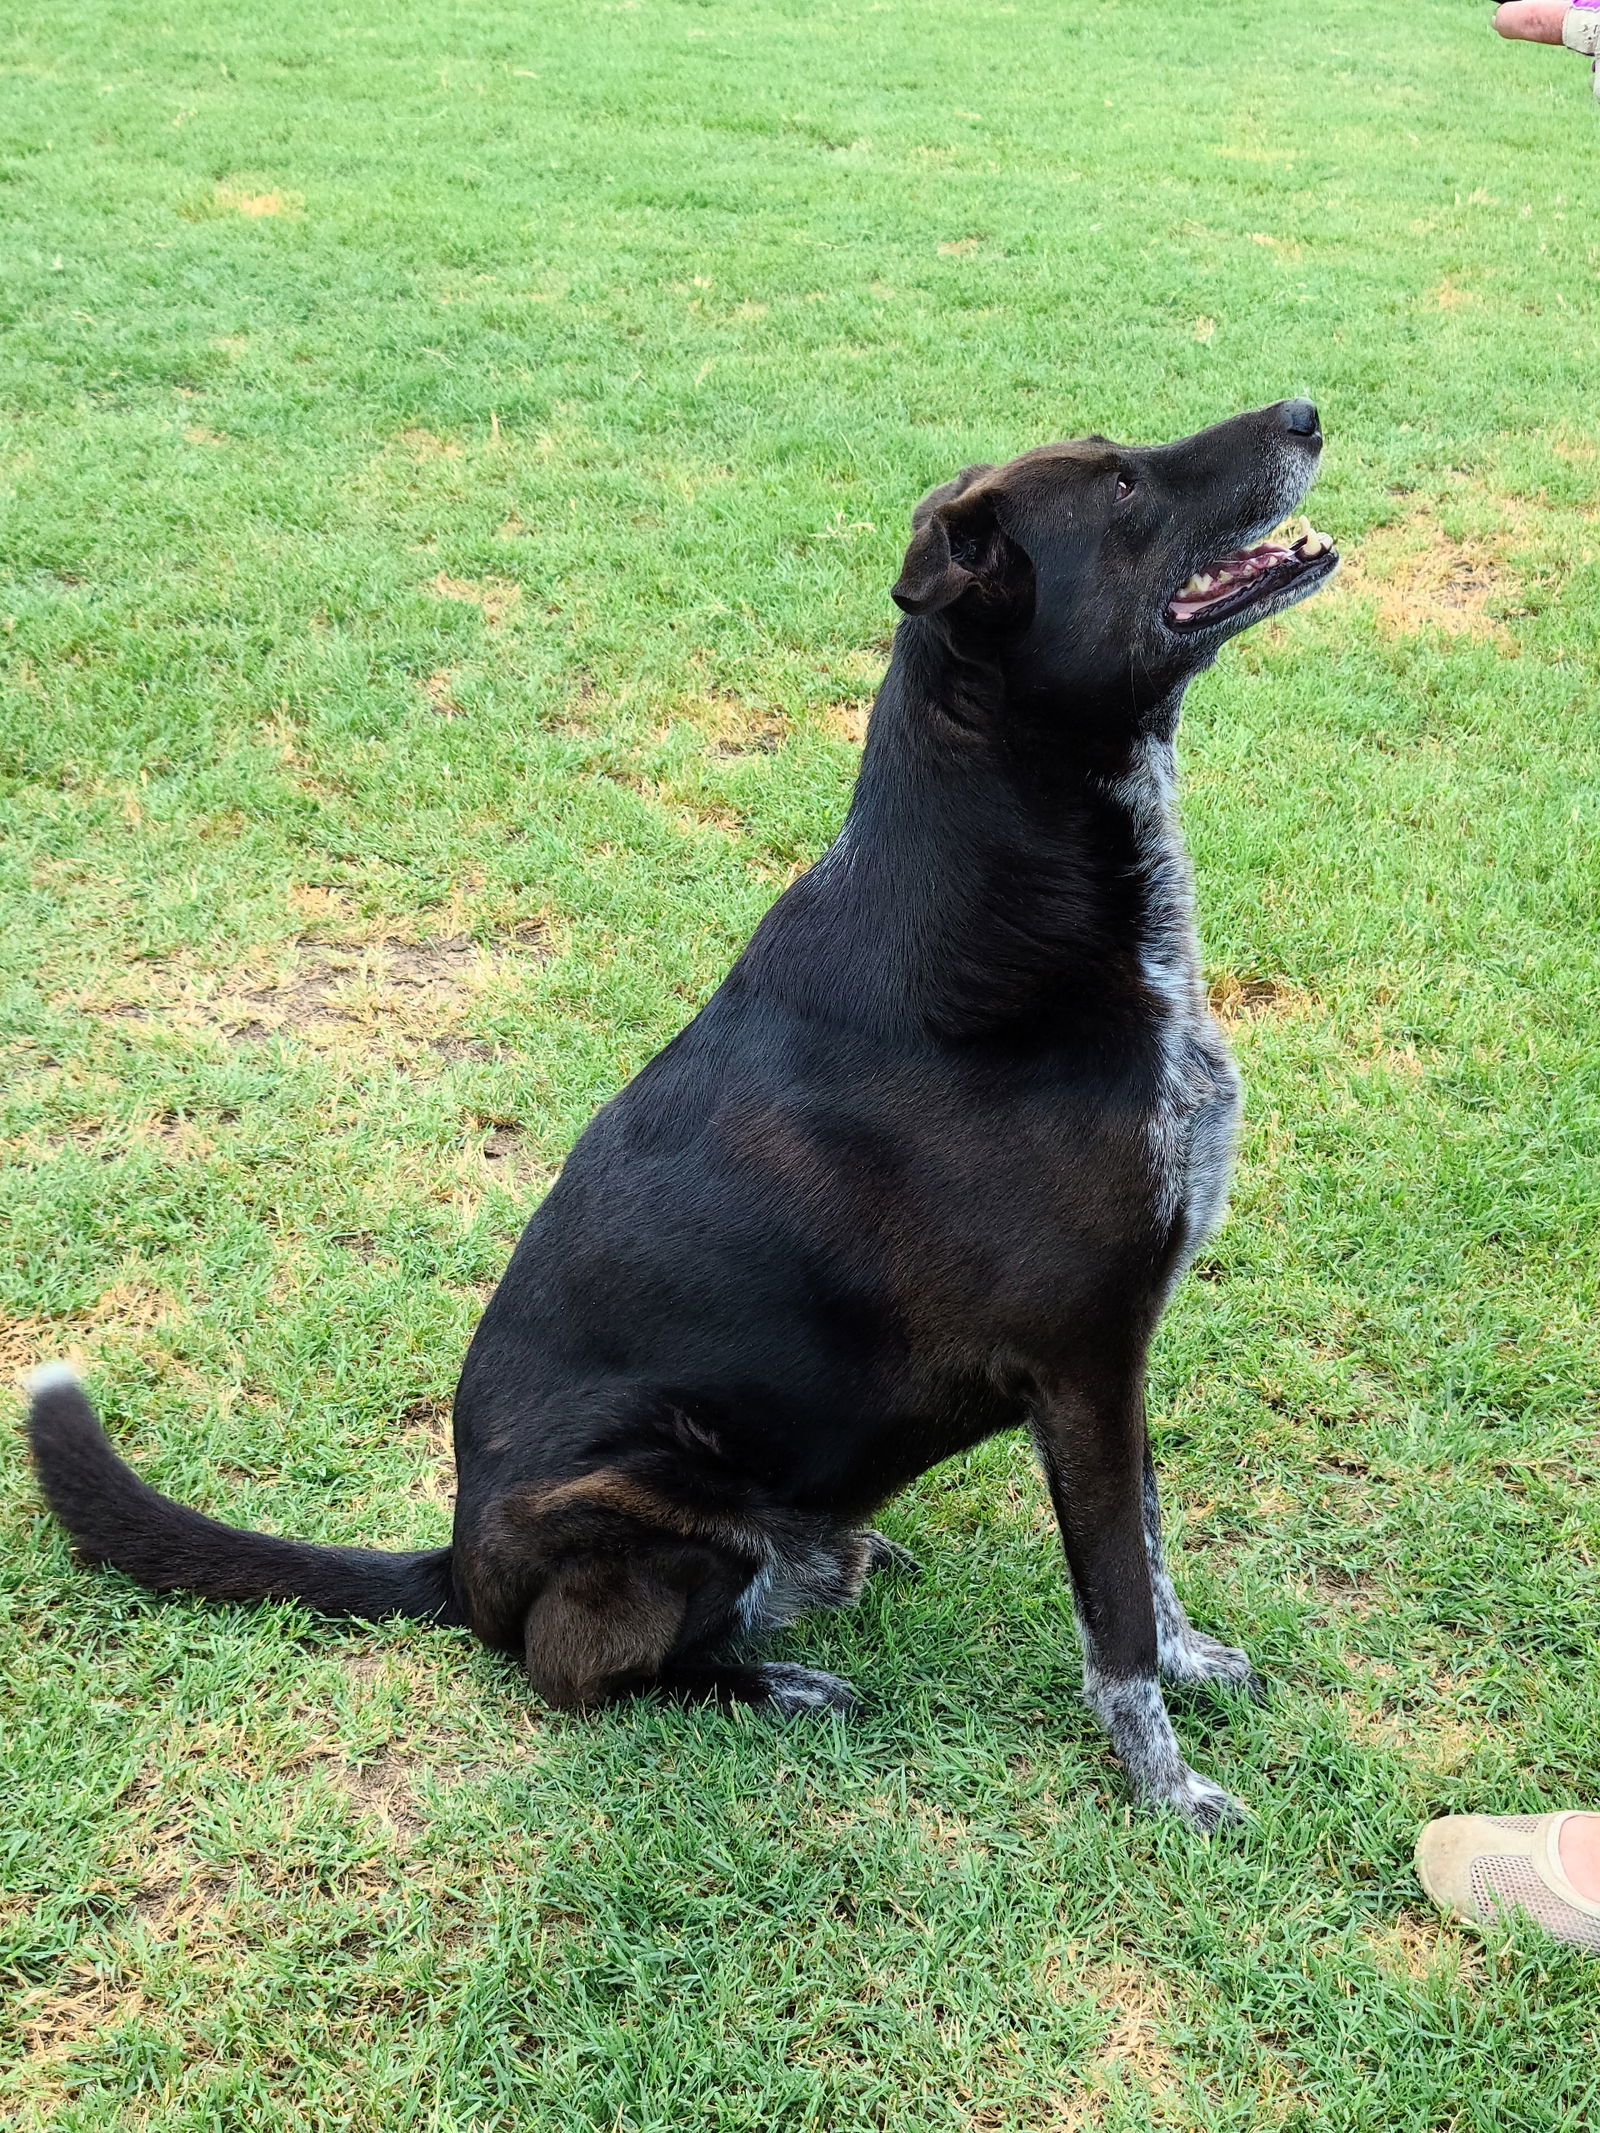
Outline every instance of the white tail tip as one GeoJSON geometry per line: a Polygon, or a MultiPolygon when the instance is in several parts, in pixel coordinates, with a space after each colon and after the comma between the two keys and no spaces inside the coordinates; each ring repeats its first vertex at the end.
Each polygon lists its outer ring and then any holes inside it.
{"type": "Polygon", "coordinates": [[[29,1373],[24,1382],[29,1395],[36,1399],[50,1392],[66,1388],[80,1386],[82,1381],[79,1373],[72,1363],[63,1360],[56,1360],[41,1365],[29,1373]]]}

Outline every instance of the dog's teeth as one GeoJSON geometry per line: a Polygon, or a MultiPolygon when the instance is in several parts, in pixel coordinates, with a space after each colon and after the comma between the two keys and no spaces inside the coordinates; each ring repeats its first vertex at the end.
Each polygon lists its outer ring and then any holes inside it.
{"type": "Polygon", "coordinates": [[[1309,558],[1314,558],[1327,550],[1332,545],[1328,535],[1309,527],[1303,542],[1303,553],[1309,558]]]}
{"type": "Polygon", "coordinates": [[[1295,544],[1308,542],[1312,536],[1312,528],[1308,517],[1302,515],[1297,519],[1295,529],[1295,544]]]}

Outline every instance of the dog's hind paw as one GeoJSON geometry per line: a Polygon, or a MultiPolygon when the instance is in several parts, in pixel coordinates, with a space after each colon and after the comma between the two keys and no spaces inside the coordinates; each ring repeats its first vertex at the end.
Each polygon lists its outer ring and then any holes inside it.
{"type": "Polygon", "coordinates": [[[1169,1786],[1145,1791],[1145,1800],[1150,1806],[1174,1813],[1202,1835],[1209,1835],[1225,1824],[1247,1820],[1247,1810],[1234,1796],[1186,1765],[1181,1765],[1179,1777],[1169,1786]]]}
{"type": "Polygon", "coordinates": [[[860,1698],[847,1681],[822,1671],[788,1663],[768,1662],[761,1665],[759,1671],[765,1691],[764,1704],[776,1714],[785,1718],[831,1711],[848,1716],[860,1708],[860,1698]]]}
{"type": "Polygon", "coordinates": [[[922,1566],[916,1557],[908,1550],[876,1530],[869,1529],[861,1532],[860,1537],[868,1546],[868,1574],[883,1572],[910,1579],[922,1577],[922,1566]]]}

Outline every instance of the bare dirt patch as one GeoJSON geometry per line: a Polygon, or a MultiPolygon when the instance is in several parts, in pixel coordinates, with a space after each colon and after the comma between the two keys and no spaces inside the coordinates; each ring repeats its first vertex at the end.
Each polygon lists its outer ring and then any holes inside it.
{"type": "Polygon", "coordinates": [[[498,625],[521,598],[521,588],[514,581],[498,578],[471,580],[456,578],[441,570],[432,581],[430,589],[440,598],[477,605],[483,614],[486,625],[492,628],[498,625]]]}
{"type": "Polygon", "coordinates": [[[614,784],[632,792],[665,812],[680,834],[691,837],[699,829],[710,829],[735,842],[745,834],[746,822],[735,809],[681,791],[671,781],[628,770],[608,770],[601,773],[614,784]]]}
{"type": "Polygon", "coordinates": [[[179,1869],[164,1873],[158,1869],[135,1893],[130,1907],[133,1917],[152,1932],[164,1938],[211,1924],[233,1894],[233,1885],[219,1876],[179,1869]]]}
{"type": "Polygon", "coordinates": [[[416,1449],[417,1461],[415,1471],[405,1489],[409,1499],[448,1511],[453,1507],[456,1487],[451,1400],[445,1397],[430,1396],[413,1401],[397,1418],[398,1427],[416,1449]]]}
{"type": "Polygon", "coordinates": [[[541,955],[544,934],[537,922],[527,922],[501,942],[486,946],[464,933],[426,942],[392,937],[355,941],[305,935],[280,950],[269,968],[215,978],[168,964],[131,965],[127,992],[143,996],[78,1001],[92,1013],[121,1020],[174,1022],[219,1029],[235,1044],[286,1038],[319,1050],[362,1048],[418,1062],[490,1057],[494,1048],[471,1029],[473,1010],[484,994],[513,969],[515,960],[541,955]]]}
{"type": "Polygon", "coordinates": [[[397,1426],[406,1433],[422,1433],[440,1452],[449,1452],[452,1403],[447,1395],[422,1395],[405,1406],[395,1418],[397,1426]]]}
{"type": "Polygon", "coordinates": [[[291,904],[306,926],[308,935],[313,931],[324,937],[358,938],[359,913],[355,898],[341,886],[322,883],[292,885],[289,892],[291,904]]]}
{"type": "Polygon", "coordinates": [[[407,943],[396,939],[370,944],[349,944],[306,938],[297,943],[294,964],[266,983],[247,987],[215,1003],[215,1019],[240,1041],[286,1032],[312,1041],[353,1028],[377,1029],[389,1011],[408,1027],[450,1019],[478,972],[479,952],[473,940],[460,936],[430,943],[407,943]]]}
{"type": "Polygon", "coordinates": [[[1164,2085],[1176,2075],[1176,2065],[1159,2029],[1168,2011],[1166,1993],[1158,1977],[1144,1966],[1120,1959],[1095,1967],[1090,1980],[1095,1997],[1110,2013],[1111,2021],[1096,2059],[1097,2069],[1132,2073],[1151,2086],[1164,2085]]]}
{"type": "Polygon", "coordinates": [[[177,1297],[154,1283],[135,1277],[116,1282],[91,1305],[60,1319],[0,1316],[0,1382],[18,1382],[43,1362],[63,1359],[82,1367],[98,1346],[109,1338],[136,1336],[182,1316],[185,1309],[177,1297]]]}
{"type": "Polygon", "coordinates": [[[590,707],[596,693],[591,687],[586,686],[568,696],[569,715],[551,718],[544,722],[544,730],[573,742],[589,744],[594,738],[594,721],[590,707]]]}
{"type": "MultiPolygon", "coordinates": [[[[1336,1700],[1344,1716],[1349,1739],[1360,1746],[1396,1756],[1431,1784],[1457,1774],[1469,1765],[1481,1742],[1483,1728],[1443,1713],[1431,1691],[1422,1699],[1397,1685],[1398,1669],[1393,1663],[1348,1650],[1342,1655],[1346,1665],[1364,1683],[1362,1689],[1341,1691],[1336,1700]]],[[[1450,1697],[1453,1685],[1446,1681],[1439,1686],[1439,1695],[1450,1697]]]]}
{"type": "Polygon", "coordinates": [[[85,1962],[66,1981],[36,1999],[19,2021],[19,2031],[28,2060],[42,2066],[65,2060],[90,2039],[102,2037],[107,2029],[152,2012],[150,2003],[140,1986],[97,1975],[85,1962]]]}
{"type": "Polygon", "coordinates": [[[1354,1574],[1336,1566],[1322,1566],[1313,1573],[1310,1583],[1310,1593],[1321,1607],[1335,1609],[1341,1614],[1360,1620],[1367,1620],[1378,1606],[1378,1595],[1354,1574]]]}
{"type": "Polygon", "coordinates": [[[1572,464],[1589,465],[1600,455],[1600,449],[1591,437],[1578,431],[1561,427],[1547,435],[1551,450],[1562,460],[1572,464]]]}
{"type": "Polygon", "coordinates": [[[674,706],[674,715],[687,721],[708,741],[711,755],[724,758],[755,754],[774,754],[790,731],[788,718],[780,708],[752,702],[718,689],[686,698],[674,706]]]}
{"type": "Polygon", "coordinates": [[[1402,1976],[1415,1983],[1423,1983],[1443,1968],[1452,1978],[1475,1979],[1482,1969],[1482,1952],[1477,1943],[1465,1940],[1436,1916],[1404,1909],[1391,1921],[1367,1929],[1362,1936],[1378,1964],[1393,1975],[1402,1976]]]}
{"type": "Polygon", "coordinates": [[[486,1163],[514,1165],[523,1154],[523,1134],[515,1126],[496,1126],[482,1143],[481,1153],[486,1163]]]}
{"type": "Polygon", "coordinates": [[[81,1343],[75,1344],[61,1324],[37,1318],[0,1315],[0,1383],[20,1387],[28,1374],[45,1361],[64,1358],[78,1365],[83,1361],[81,1343]]]}
{"type": "Polygon", "coordinates": [[[553,1174],[552,1169],[520,1126],[512,1122],[498,1122],[493,1125],[477,1147],[481,1162],[497,1183],[509,1190],[519,1191],[553,1174]]]}
{"type": "Polygon", "coordinates": [[[1318,1005],[1314,995],[1284,978],[1223,971],[1212,974],[1207,981],[1207,1002],[1212,1013],[1227,1026],[1273,1017],[1286,1017],[1314,1013],[1318,1005]]]}
{"type": "Polygon", "coordinates": [[[1485,534],[1450,535],[1430,508],[1423,507],[1391,525],[1376,529],[1344,560],[1338,583],[1342,589],[1370,599],[1380,630],[1389,635],[1413,635],[1427,630],[1492,639],[1510,649],[1511,639],[1492,609],[1516,606],[1521,594],[1521,582],[1506,560],[1504,537],[1485,534]]]}
{"type": "Polygon", "coordinates": [[[303,203],[299,196],[276,187],[260,188],[246,179],[221,182],[215,186],[213,196],[217,209],[225,213],[234,213],[250,219],[267,218],[300,213],[303,203]]]}
{"type": "Polygon", "coordinates": [[[1077,1967],[1074,1948],[1046,1964],[1042,1982],[1051,1995],[1067,2001],[1094,2000],[1109,2018],[1102,2041],[1076,2092],[1056,2098],[1054,2111],[1045,2123],[1051,2133],[1088,2133],[1102,2125],[1112,2097],[1133,2088],[1156,2100],[1162,2092],[1177,2087],[1181,2070],[1162,2033],[1170,2005],[1164,1983],[1154,1971],[1129,1956],[1077,1967]]]}
{"type": "Polygon", "coordinates": [[[855,749],[864,746],[872,705],[869,699],[848,699],[829,706],[826,716],[829,728],[836,736],[855,749]]]}
{"type": "Polygon", "coordinates": [[[462,708],[455,700],[452,693],[454,678],[449,670],[441,668],[430,674],[424,684],[424,691],[431,709],[441,716],[451,720],[462,715],[462,708]]]}
{"type": "Polygon", "coordinates": [[[357,1807],[367,1816],[383,1824],[403,1846],[415,1838],[425,1826],[417,1809],[408,1760],[396,1752],[386,1751],[370,1761],[349,1766],[339,1774],[341,1784],[357,1807]]]}
{"type": "Polygon", "coordinates": [[[399,440],[412,457],[419,460],[462,457],[462,447],[458,442],[440,436],[424,428],[413,427],[402,432],[399,440]]]}

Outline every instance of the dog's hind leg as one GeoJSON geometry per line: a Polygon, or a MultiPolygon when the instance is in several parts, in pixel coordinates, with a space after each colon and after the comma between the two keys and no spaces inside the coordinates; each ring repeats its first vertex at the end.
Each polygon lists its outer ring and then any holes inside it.
{"type": "Polygon", "coordinates": [[[855,1605],[870,1570],[891,1559],[892,1545],[873,1533],[816,1529],[767,1533],[764,1558],[737,1600],[738,1626],[748,1633],[779,1627],[814,1609],[837,1610],[855,1605]]]}
{"type": "Polygon", "coordinates": [[[857,1535],[868,1547],[868,1576],[883,1573],[910,1579],[922,1577],[922,1565],[910,1551],[874,1529],[864,1529],[857,1535]]]}
{"type": "Polygon", "coordinates": [[[1119,1384],[1096,1371],[1093,1378],[1058,1387],[1035,1416],[1034,1430],[1070,1569],[1084,1654],[1083,1697],[1110,1737],[1136,1795],[1148,1804],[1172,1810],[1204,1833],[1242,1813],[1232,1796],[1188,1767],[1175,1736],[1159,1685],[1156,1611],[1142,1518],[1141,1464],[1144,1442],[1142,1389],[1137,1369],[1119,1384]]]}
{"type": "Polygon", "coordinates": [[[525,1629],[526,1666],[534,1688],[552,1709],[585,1710],[654,1690],[678,1701],[752,1704],[782,1716],[855,1709],[859,1701],[848,1683],[828,1673],[792,1664],[719,1662],[693,1653],[698,1640],[690,1635],[690,1654],[681,1650],[692,1600],[688,1565],[659,1557],[624,1563],[602,1559],[567,1566],[550,1581],[528,1611],[525,1629]]]}
{"type": "Polygon", "coordinates": [[[736,1663],[708,1660],[679,1662],[664,1669],[658,1685],[663,1694],[680,1701],[751,1705],[783,1718],[834,1712],[846,1717],[859,1709],[860,1699],[847,1681],[817,1669],[781,1662],[736,1663]]]}
{"type": "Polygon", "coordinates": [[[1262,1689],[1247,1654],[1198,1630],[1191,1624],[1175,1590],[1165,1562],[1159,1494],[1153,1458],[1147,1440],[1143,1458],[1142,1497],[1144,1535],[1155,1607],[1159,1673],[1169,1683],[1222,1682],[1238,1686],[1259,1699],[1262,1689]]]}
{"type": "Polygon", "coordinates": [[[630,1559],[613,1556],[580,1557],[563,1564],[549,1577],[528,1609],[524,1621],[524,1661],[533,1688],[550,1708],[585,1711],[653,1687],[682,1637],[691,1588],[687,1564],[674,1560],[672,1552],[641,1553],[630,1559]]]}
{"type": "Polygon", "coordinates": [[[600,1470],[569,1481],[513,1491],[458,1524],[473,1626],[488,1643],[511,1649],[520,1641],[531,1686],[553,1710],[587,1710],[654,1690],[683,1701],[754,1704],[782,1715],[856,1707],[849,1683],[800,1665],[720,1658],[740,1634],[785,1623],[812,1606],[848,1606],[858,1594],[870,1561],[865,1538],[814,1522],[777,1528],[701,1515],[620,1471],[600,1470]]]}

